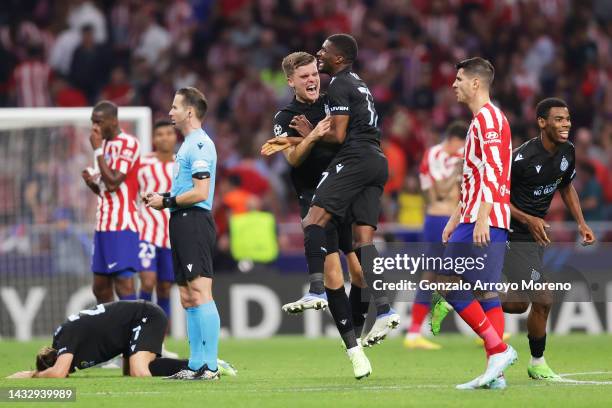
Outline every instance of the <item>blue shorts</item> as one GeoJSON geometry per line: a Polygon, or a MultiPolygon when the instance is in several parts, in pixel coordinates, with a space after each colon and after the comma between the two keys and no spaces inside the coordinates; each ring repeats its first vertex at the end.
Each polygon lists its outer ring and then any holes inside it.
{"type": "Polygon", "coordinates": [[[158,281],[169,282],[174,282],[174,276],[172,256],[172,251],[168,248],[158,247],[146,241],[140,241],[138,255],[140,262],[140,266],[139,271],[151,271],[156,272],[157,278],[158,281]]]}
{"type": "Polygon", "coordinates": [[[440,216],[426,215],[423,227],[422,238],[422,242],[428,243],[425,255],[429,257],[440,257],[444,255],[445,248],[442,244],[442,233],[450,217],[446,216],[440,216]]]}
{"type": "Polygon", "coordinates": [[[500,228],[490,227],[490,237],[491,241],[489,245],[485,247],[477,247],[473,245],[473,237],[474,223],[460,223],[450,237],[444,255],[446,264],[446,258],[451,258],[454,262],[452,268],[444,268],[439,272],[444,275],[458,275],[462,276],[463,280],[473,284],[479,281],[483,283],[497,283],[501,282],[501,275],[503,268],[508,236],[508,231],[500,228]],[[472,261],[468,261],[471,257],[472,261]]]}
{"type": "Polygon", "coordinates": [[[139,238],[138,233],[128,230],[123,231],[95,231],[94,236],[92,263],[91,268],[93,273],[97,274],[110,275],[126,278],[132,277],[134,273],[140,269],[140,263],[138,257],[138,248],[139,238]]]}

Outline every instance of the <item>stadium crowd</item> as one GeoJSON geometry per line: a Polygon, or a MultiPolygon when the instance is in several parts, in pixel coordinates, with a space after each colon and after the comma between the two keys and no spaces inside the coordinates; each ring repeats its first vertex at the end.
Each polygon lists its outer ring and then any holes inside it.
{"type": "MultiPolygon", "coordinates": [[[[546,96],[559,96],[568,102],[572,116],[571,138],[576,146],[578,178],[576,184],[587,221],[609,220],[612,208],[612,3],[605,0],[542,0],[538,1],[452,0],[338,0],[333,2],[310,0],[154,0],[11,0],[0,4],[0,107],[90,106],[103,97],[121,105],[150,105],[156,119],[166,117],[175,89],[191,85],[203,90],[210,103],[205,128],[216,143],[220,164],[216,206],[234,213],[256,207],[272,211],[279,221],[297,221],[297,208],[288,178],[288,167],[282,155],[265,159],[258,154],[261,144],[272,135],[272,117],[292,96],[281,70],[280,61],[287,53],[301,49],[315,54],[327,34],[350,31],[361,46],[356,69],[371,88],[381,120],[384,149],[389,159],[390,179],[386,187],[383,220],[418,229],[423,220],[423,203],[419,192],[417,169],[425,149],[439,141],[446,126],[455,118],[469,119],[469,112],[457,103],[450,87],[455,75],[454,63],[469,56],[482,55],[497,67],[492,97],[506,113],[511,124],[514,147],[538,134],[535,124],[535,103],[546,96]]],[[[570,217],[557,194],[551,209],[551,219],[561,221],[570,217]]],[[[45,171],[32,168],[30,182],[43,189],[45,171]]],[[[217,222],[221,235],[228,230],[223,211],[217,213],[217,222]]],[[[31,189],[18,194],[26,207],[29,195],[42,194],[31,189]]]]}

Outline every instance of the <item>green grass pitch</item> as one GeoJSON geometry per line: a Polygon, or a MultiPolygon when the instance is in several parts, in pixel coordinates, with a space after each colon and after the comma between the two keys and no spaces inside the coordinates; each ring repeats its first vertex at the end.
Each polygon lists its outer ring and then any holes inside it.
{"type": "MultiPolygon", "coordinates": [[[[610,354],[611,336],[591,336],[580,334],[549,338],[546,356],[552,368],[564,376],[566,382],[554,384],[530,380],[525,372],[529,356],[525,334],[512,337],[509,342],[519,351],[519,361],[505,373],[510,387],[502,391],[479,390],[475,391],[459,391],[454,389],[455,384],[471,380],[484,370],[485,360],[483,351],[472,339],[455,335],[443,335],[437,340],[445,347],[439,351],[406,351],[398,337],[365,352],[372,362],[373,375],[358,382],[352,376],[352,369],[339,341],[334,339],[307,339],[299,337],[279,337],[263,340],[223,340],[220,349],[221,357],[233,363],[239,371],[238,378],[225,377],[216,383],[167,381],[157,378],[122,378],[119,371],[94,368],[82,371],[64,380],[8,380],[3,377],[16,371],[32,368],[35,353],[40,346],[46,344],[45,340],[28,342],[0,341],[0,387],[76,387],[77,401],[68,403],[29,403],[9,404],[0,402],[0,406],[105,407],[232,407],[254,406],[273,407],[385,407],[389,406],[444,407],[448,406],[537,407],[612,406],[612,358],[610,354]]],[[[186,356],[187,342],[168,340],[167,347],[186,356]]]]}

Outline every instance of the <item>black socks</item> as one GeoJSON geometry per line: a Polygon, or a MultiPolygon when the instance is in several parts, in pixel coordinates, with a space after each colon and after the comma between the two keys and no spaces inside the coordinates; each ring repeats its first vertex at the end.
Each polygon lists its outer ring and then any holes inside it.
{"type": "Polygon", "coordinates": [[[331,289],[326,287],[325,290],[327,295],[328,305],[329,309],[347,350],[357,346],[357,342],[352,320],[351,309],[348,298],[343,287],[336,289],[331,289]]]}

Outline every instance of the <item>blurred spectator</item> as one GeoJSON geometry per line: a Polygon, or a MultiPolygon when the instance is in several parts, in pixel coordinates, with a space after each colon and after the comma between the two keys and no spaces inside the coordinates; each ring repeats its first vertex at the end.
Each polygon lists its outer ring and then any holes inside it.
{"type": "Polygon", "coordinates": [[[135,39],[134,56],[143,57],[154,70],[158,74],[163,72],[169,65],[168,55],[171,43],[171,39],[167,30],[163,27],[156,23],[150,12],[142,11],[134,17],[135,39]]]}
{"type": "Polygon", "coordinates": [[[101,96],[102,99],[108,100],[120,106],[130,106],[134,98],[134,89],[128,81],[125,69],[121,66],[117,66],[111,71],[110,82],[103,88],[101,96]]]}
{"type": "Polygon", "coordinates": [[[95,6],[94,2],[87,0],[71,0],[72,3],[68,13],[67,20],[70,27],[74,29],[80,29],[86,25],[92,27],[94,42],[98,44],[104,43],[107,41],[106,20],[104,14],[95,6]]]}
{"type": "Polygon", "coordinates": [[[588,221],[599,221],[603,219],[603,212],[604,208],[603,201],[603,193],[602,188],[595,176],[595,168],[591,164],[584,162],[579,165],[578,174],[578,191],[581,205],[585,220],[588,221]]]}
{"type": "Polygon", "coordinates": [[[13,72],[13,92],[15,96],[17,106],[24,107],[43,107],[50,106],[51,101],[49,91],[49,84],[52,74],[49,65],[43,61],[43,52],[41,46],[31,46],[28,51],[28,55],[26,59],[16,66],[13,72]]]}
{"type": "Polygon", "coordinates": [[[88,105],[87,99],[83,92],[73,86],[62,77],[57,76],[53,81],[51,85],[51,90],[53,97],[54,105],[60,107],[83,107],[88,105]]]}
{"type": "Polygon", "coordinates": [[[82,91],[86,96],[90,104],[95,104],[99,92],[103,84],[106,82],[108,73],[108,57],[105,53],[103,46],[97,45],[94,38],[94,28],[90,25],[85,25],[81,30],[81,40],[80,44],[76,49],[72,58],[70,72],[70,79],[73,85],[82,91]]]}
{"type": "Polygon", "coordinates": [[[398,211],[397,218],[399,223],[404,226],[410,228],[421,228],[424,221],[424,217],[425,201],[420,191],[418,179],[416,174],[410,174],[405,179],[403,190],[399,193],[398,200],[398,211]]]}

